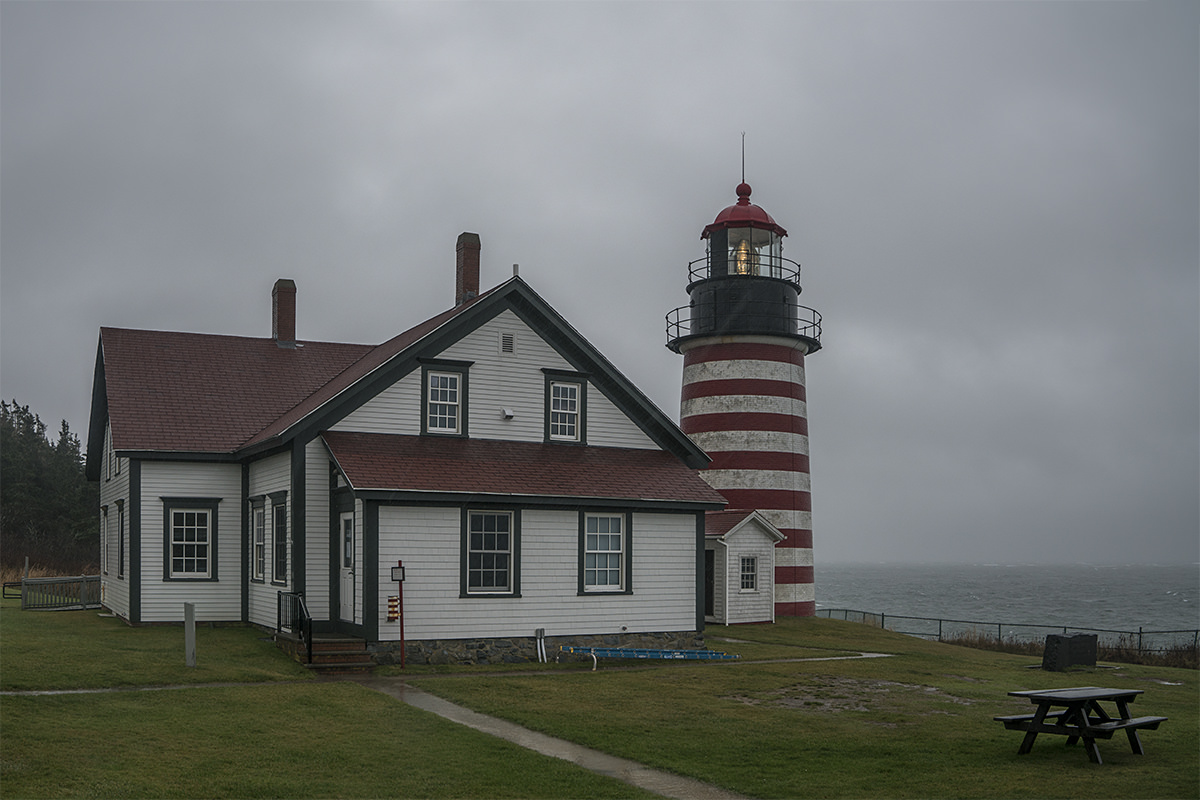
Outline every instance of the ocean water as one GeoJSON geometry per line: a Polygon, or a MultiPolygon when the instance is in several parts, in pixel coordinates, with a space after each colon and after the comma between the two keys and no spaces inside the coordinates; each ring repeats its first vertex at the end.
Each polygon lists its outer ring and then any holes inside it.
{"type": "Polygon", "coordinates": [[[1200,630],[1200,565],[1145,566],[944,564],[818,564],[815,569],[817,609],[849,609],[890,615],[937,618],[1017,625],[1047,625],[1114,631],[1200,630]]]}

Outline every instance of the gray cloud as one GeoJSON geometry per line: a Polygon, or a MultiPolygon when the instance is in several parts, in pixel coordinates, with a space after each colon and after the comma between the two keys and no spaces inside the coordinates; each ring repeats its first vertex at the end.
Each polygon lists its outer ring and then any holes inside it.
{"type": "Polygon", "coordinates": [[[522,275],[670,414],[677,413],[681,361],[663,347],[663,314],[685,301],[686,262],[704,255],[699,232],[733,197],[740,174],[740,132],[747,131],[746,173],[756,200],[790,231],[786,253],[804,264],[805,301],[826,315],[825,349],[808,361],[817,560],[1171,561],[1200,559],[1200,326],[1197,246],[1199,12],[1190,4],[681,4],[264,4],[0,3],[0,391],[84,433],[99,325],[268,335],[270,286],[278,276],[297,280],[301,338],[378,342],[450,305],[454,238],[465,229],[482,235],[485,284],[499,283],[519,261],[522,275]]]}

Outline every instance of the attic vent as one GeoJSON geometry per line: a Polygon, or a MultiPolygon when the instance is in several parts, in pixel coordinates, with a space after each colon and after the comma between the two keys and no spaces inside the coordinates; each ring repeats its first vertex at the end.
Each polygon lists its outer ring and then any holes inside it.
{"type": "Polygon", "coordinates": [[[500,332],[499,350],[501,354],[514,354],[516,350],[515,334],[511,332],[500,332]]]}

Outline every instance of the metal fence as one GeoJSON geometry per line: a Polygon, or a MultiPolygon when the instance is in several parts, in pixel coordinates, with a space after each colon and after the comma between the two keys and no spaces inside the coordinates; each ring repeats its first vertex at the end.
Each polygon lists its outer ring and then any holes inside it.
{"type": "Polygon", "coordinates": [[[1074,633],[1097,634],[1098,645],[1147,653],[1163,652],[1180,648],[1200,648],[1200,630],[1146,630],[1140,626],[1137,630],[1111,630],[1083,627],[1017,623],[1003,623],[919,617],[867,612],[849,609],[817,609],[817,616],[863,623],[900,633],[940,641],[975,637],[1005,641],[1040,642],[1048,633],[1061,633],[1065,635],[1074,633]]]}
{"type": "Polygon", "coordinates": [[[39,578],[23,578],[21,582],[21,609],[78,609],[97,608],[101,606],[100,575],[86,576],[39,578]]]}

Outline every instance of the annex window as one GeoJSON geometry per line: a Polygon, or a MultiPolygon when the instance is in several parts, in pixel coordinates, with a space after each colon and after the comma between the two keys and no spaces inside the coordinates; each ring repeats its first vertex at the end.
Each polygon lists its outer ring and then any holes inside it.
{"type": "Polygon", "coordinates": [[[627,515],[606,513],[584,513],[581,525],[581,559],[580,592],[628,592],[629,521],[627,515]]]}
{"type": "Polygon", "coordinates": [[[513,512],[505,511],[466,511],[464,594],[517,594],[516,561],[518,557],[516,519],[513,512]]]}
{"type": "Polygon", "coordinates": [[[756,591],[758,587],[758,582],[757,557],[743,557],[740,558],[740,589],[743,591],[756,591]]]}
{"type": "Polygon", "coordinates": [[[273,523],[272,528],[272,560],[273,564],[272,579],[273,583],[283,584],[287,582],[288,546],[288,519],[286,501],[281,498],[277,500],[273,497],[272,502],[273,523]]]}
{"type": "Polygon", "coordinates": [[[423,367],[422,412],[424,433],[463,436],[467,435],[466,415],[467,411],[467,369],[470,365],[466,362],[430,362],[423,367]]]}
{"type": "Polygon", "coordinates": [[[164,580],[217,580],[216,552],[217,536],[217,507],[220,500],[188,498],[164,498],[164,580]]]}
{"type": "Polygon", "coordinates": [[[266,545],[265,510],[263,498],[252,500],[251,517],[251,532],[252,550],[251,554],[252,574],[252,580],[259,581],[265,581],[266,545]]]}
{"type": "Polygon", "coordinates": [[[586,412],[587,378],[584,374],[545,369],[545,439],[549,441],[575,443],[586,443],[586,412]]]}

